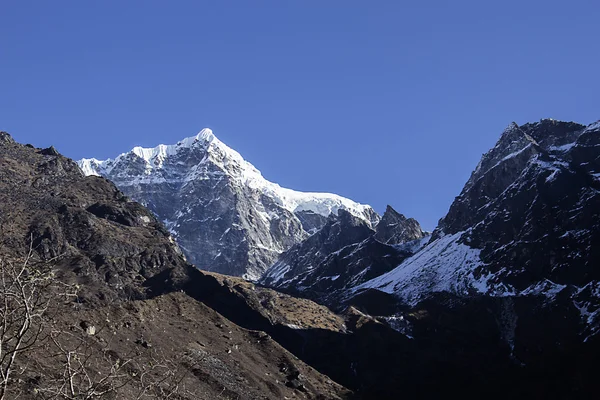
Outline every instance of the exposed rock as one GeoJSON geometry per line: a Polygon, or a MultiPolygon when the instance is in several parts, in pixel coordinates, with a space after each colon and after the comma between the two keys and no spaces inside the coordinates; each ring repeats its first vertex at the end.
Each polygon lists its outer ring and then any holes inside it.
{"type": "Polygon", "coordinates": [[[423,238],[425,234],[416,220],[412,218],[408,219],[388,205],[384,214],[376,229],[375,239],[386,244],[400,244],[423,238]]]}
{"type": "Polygon", "coordinates": [[[15,143],[15,142],[11,135],[6,132],[2,131],[0,131],[0,142],[7,143],[15,143]]]}
{"type": "Polygon", "coordinates": [[[40,154],[50,156],[58,156],[59,154],[59,152],[53,147],[55,146],[50,146],[49,148],[43,149],[39,151],[40,154]]]}
{"type": "Polygon", "coordinates": [[[309,298],[337,309],[345,296],[344,292],[391,270],[416,251],[423,243],[424,234],[419,225],[414,219],[407,219],[389,206],[375,231],[363,221],[342,210],[338,211],[338,217],[331,217],[323,227],[310,237],[283,253],[274,265],[267,271],[259,282],[264,285],[296,295],[309,298]],[[387,244],[378,240],[384,240],[387,244]]]}
{"type": "Polygon", "coordinates": [[[84,177],[74,162],[60,155],[49,158],[28,147],[9,141],[0,142],[0,223],[2,227],[2,250],[4,255],[24,256],[31,245],[38,260],[49,260],[54,259],[65,279],[87,285],[91,289],[81,294],[82,300],[94,302],[109,298],[146,298],[150,292],[155,295],[180,287],[186,280],[186,271],[190,268],[172,242],[168,233],[152,214],[138,204],[129,202],[111,182],[99,177],[84,177]],[[150,222],[146,224],[139,223],[142,219],[150,222]]]}

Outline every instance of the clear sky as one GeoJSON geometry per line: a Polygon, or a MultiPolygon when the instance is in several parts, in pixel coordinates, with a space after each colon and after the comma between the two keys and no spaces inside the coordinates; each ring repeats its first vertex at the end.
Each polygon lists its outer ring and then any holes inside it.
{"type": "Polygon", "coordinates": [[[297,190],[334,192],[374,206],[381,213],[387,203],[431,229],[444,214],[485,151],[493,146],[505,126],[548,117],[590,123],[600,119],[600,2],[596,1],[321,1],[300,0],[138,1],[56,1],[0,0],[0,130],[9,131],[18,141],[44,147],[52,144],[68,157],[110,158],[137,145],[150,146],[177,141],[210,126],[218,137],[258,167],[268,179],[297,190]]]}

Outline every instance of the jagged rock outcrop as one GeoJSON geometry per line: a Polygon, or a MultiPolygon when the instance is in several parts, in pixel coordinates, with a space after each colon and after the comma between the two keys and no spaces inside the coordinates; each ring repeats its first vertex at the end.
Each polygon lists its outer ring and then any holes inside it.
{"type": "Polygon", "coordinates": [[[414,219],[407,219],[388,205],[385,215],[374,230],[364,221],[343,210],[338,211],[337,217],[331,216],[325,225],[313,235],[282,254],[275,264],[266,272],[259,283],[298,295],[303,296],[333,307],[338,306],[342,292],[387,272],[394,268],[402,261],[411,255],[424,244],[425,234],[414,219]]]}
{"type": "Polygon", "coordinates": [[[204,129],[198,135],[183,140],[174,145],[161,145],[152,149],[136,148],[111,160],[82,159],[79,164],[86,175],[99,175],[109,178],[126,194],[146,206],[162,220],[175,238],[189,261],[201,269],[257,280],[275,261],[281,253],[322,227],[329,215],[341,209],[348,211],[373,228],[380,219],[372,208],[332,194],[296,192],[267,181],[256,168],[247,162],[236,152],[218,140],[209,129],[204,129]]]}
{"type": "Polygon", "coordinates": [[[388,205],[384,214],[380,222],[377,224],[375,238],[382,243],[389,244],[399,244],[423,238],[425,234],[416,220],[412,218],[407,218],[388,205]]]}

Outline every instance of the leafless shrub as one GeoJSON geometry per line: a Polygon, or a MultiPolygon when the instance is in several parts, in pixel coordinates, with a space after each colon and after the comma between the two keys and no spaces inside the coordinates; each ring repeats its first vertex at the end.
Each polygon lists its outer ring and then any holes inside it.
{"type": "Polygon", "coordinates": [[[34,397],[46,400],[140,399],[157,399],[196,398],[194,392],[185,388],[184,381],[190,371],[181,364],[170,361],[154,350],[143,359],[136,354],[118,356],[111,348],[110,343],[103,342],[84,332],[59,330],[53,320],[54,312],[61,309],[58,305],[76,299],[78,286],[62,283],[56,276],[52,267],[53,261],[38,263],[32,261],[33,249],[31,248],[23,260],[0,260],[0,400],[14,399],[22,395],[16,376],[24,375],[27,369],[23,361],[27,352],[34,352],[53,366],[51,370],[44,371],[43,376],[32,390],[34,397]]]}
{"type": "Polygon", "coordinates": [[[44,328],[44,320],[52,301],[60,301],[66,298],[71,298],[76,295],[76,287],[64,284],[56,279],[49,263],[36,264],[31,262],[33,251],[31,247],[25,259],[18,262],[0,260],[0,400],[6,399],[8,387],[12,380],[19,357],[28,351],[32,350],[46,339],[44,328]]]}
{"type": "Polygon", "coordinates": [[[151,399],[195,398],[193,391],[187,390],[183,382],[190,372],[155,352],[144,360],[134,354],[122,357],[111,351],[109,343],[104,344],[99,350],[96,343],[92,343],[90,338],[81,337],[69,332],[57,331],[51,333],[50,338],[55,351],[48,356],[60,364],[60,373],[50,379],[35,392],[45,400],[69,400],[118,399],[125,398],[138,400],[151,399]]]}

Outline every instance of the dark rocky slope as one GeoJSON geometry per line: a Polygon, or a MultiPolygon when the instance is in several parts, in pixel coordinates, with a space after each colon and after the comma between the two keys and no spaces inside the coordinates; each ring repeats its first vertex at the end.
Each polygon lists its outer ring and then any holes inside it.
{"type": "MultiPolygon", "coordinates": [[[[18,144],[6,133],[0,133],[0,252],[3,272],[7,265],[20,265],[28,258],[27,276],[50,267],[55,273],[47,278],[78,285],[77,298],[53,298],[38,325],[43,328],[38,345],[17,358],[18,363],[9,386],[9,397],[20,392],[20,398],[44,398],[59,387],[64,360],[51,337],[78,354],[86,365],[86,373],[101,377],[113,375],[116,361],[128,366],[127,374],[114,376],[105,382],[103,392],[112,381],[117,389],[107,391],[101,398],[137,398],[143,386],[147,390],[141,398],[164,398],[169,390],[177,388],[177,399],[216,399],[346,398],[350,392],[295,357],[261,331],[249,330],[235,324],[198,300],[210,294],[202,289],[215,280],[187,263],[167,231],[147,209],[125,197],[112,183],[101,177],[85,177],[76,164],[52,149],[38,149],[18,144]]],[[[344,322],[315,304],[302,299],[294,303],[295,307],[281,307],[280,318],[265,319],[263,328],[294,332],[284,316],[301,328],[310,320],[327,329],[340,329],[344,322]],[[291,309],[300,308],[307,303],[305,315],[296,315],[291,309]]]]}
{"type": "Polygon", "coordinates": [[[83,300],[91,302],[119,299],[141,299],[182,288],[188,279],[187,272],[190,268],[165,228],[148,210],[124,196],[111,182],[99,177],[85,178],[74,162],[60,155],[53,148],[41,150],[15,143],[9,135],[3,132],[0,144],[0,224],[2,233],[0,249],[4,257],[11,256],[24,257],[31,246],[39,261],[52,261],[67,278],[91,289],[83,294],[83,300]]]}
{"type": "Polygon", "coordinates": [[[425,235],[419,223],[414,218],[407,218],[388,205],[382,218],[376,227],[376,233],[374,238],[380,242],[386,244],[400,244],[423,238],[425,235]]]}

